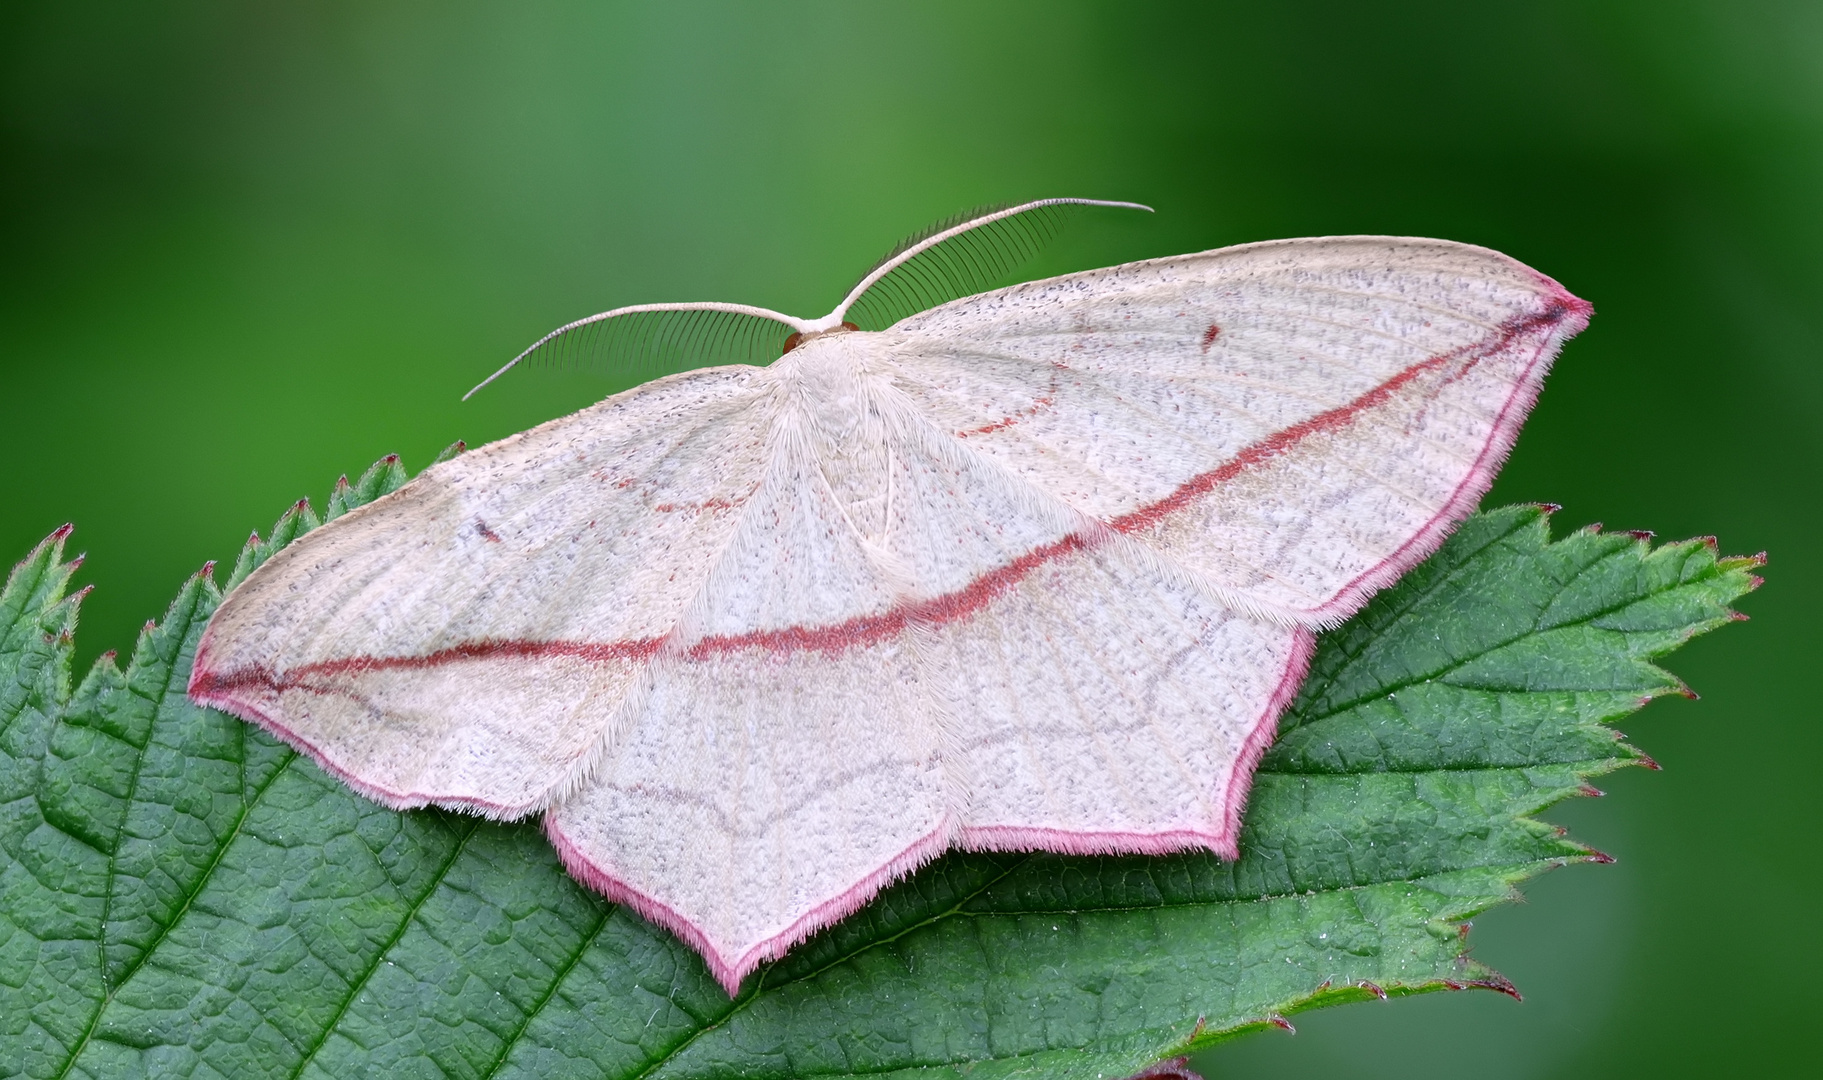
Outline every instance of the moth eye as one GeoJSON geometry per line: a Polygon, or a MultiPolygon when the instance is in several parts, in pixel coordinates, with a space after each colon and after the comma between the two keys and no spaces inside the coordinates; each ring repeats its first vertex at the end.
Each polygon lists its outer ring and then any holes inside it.
{"type": "Polygon", "coordinates": [[[785,339],[781,352],[781,355],[788,353],[797,347],[803,341],[803,334],[800,332],[794,332],[785,339]]]}

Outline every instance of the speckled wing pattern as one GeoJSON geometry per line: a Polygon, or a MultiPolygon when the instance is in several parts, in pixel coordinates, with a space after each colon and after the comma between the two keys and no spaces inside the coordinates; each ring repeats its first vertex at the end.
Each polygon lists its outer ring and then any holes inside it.
{"type": "Polygon", "coordinates": [[[1561,342],[1586,324],[1589,308],[1548,278],[1489,250],[1439,241],[1362,237],[1260,243],[1035,282],[943,304],[882,331],[816,335],[767,368],[727,366],[667,377],[448,462],[281,551],[226,599],[198,647],[191,696],[265,726],[362,792],[390,806],[449,805],[507,819],[543,812],[547,833],[577,877],[680,934],[732,993],[746,974],[948,847],[1156,853],[1198,847],[1233,857],[1249,776],[1303,674],[1316,629],[1337,622],[1435,548],[1490,484],[1561,342]]]}

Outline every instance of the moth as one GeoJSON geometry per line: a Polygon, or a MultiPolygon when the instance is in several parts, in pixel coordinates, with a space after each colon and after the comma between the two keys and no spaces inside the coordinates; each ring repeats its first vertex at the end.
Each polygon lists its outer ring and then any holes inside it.
{"type": "Polygon", "coordinates": [[[521,356],[578,348],[627,363],[732,361],[662,376],[568,416],[435,465],[399,491],[343,516],[281,551],[227,596],[198,644],[190,696],[263,726],[366,796],[395,809],[436,805],[508,820],[537,815],[571,873],[692,945],[731,995],[747,974],[950,847],[1105,854],[1206,850],[1233,859],[1251,773],[1304,674],[1315,638],[1432,551],[1488,488],[1563,341],[1586,325],[1591,308],[1550,278],[1489,249],[1432,239],[1336,237],[1255,243],[1052,278],[950,299],[987,283],[1072,209],[1110,203],[1065,198],[1024,204],[942,228],[895,251],[821,320],[719,302],[621,308],[560,328],[521,356]]]}

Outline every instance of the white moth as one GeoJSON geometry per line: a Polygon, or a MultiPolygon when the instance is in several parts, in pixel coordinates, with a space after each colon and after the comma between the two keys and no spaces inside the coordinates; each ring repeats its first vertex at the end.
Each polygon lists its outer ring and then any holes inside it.
{"type": "Polygon", "coordinates": [[[437,804],[509,820],[536,814],[574,876],[688,941],[731,994],[747,973],[949,848],[1151,853],[1203,848],[1232,859],[1251,771],[1303,676],[1316,629],[1336,623],[1433,550],[1489,486],[1562,341],[1585,326],[1590,309],[1552,280],[1492,250],[1439,240],[1349,236],[1259,243],[1057,277],[945,302],[871,331],[852,329],[854,313],[930,294],[935,266],[970,280],[1015,233],[993,231],[1084,200],[1044,200],[941,230],[882,263],[828,316],[813,322],[736,304],[641,305],[582,320],[539,343],[628,326],[617,347],[761,342],[775,359],[674,373],[452,460],[285,548],[226,598],[197,649],[190,696],[263,725],[365,795],[395,809],[437,804]]]}

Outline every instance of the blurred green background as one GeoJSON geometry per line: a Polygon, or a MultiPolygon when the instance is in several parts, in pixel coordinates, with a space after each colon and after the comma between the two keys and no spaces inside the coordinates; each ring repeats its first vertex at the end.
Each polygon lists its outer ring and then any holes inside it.
{"type": "Polygon", "coordinates": [[[463,405],[461,392],[551,326],[614,305],[653,300],[732,299],[815,317],[903,233],[980,203],[1064,193],[1145,201],[1159,213],[1098,219],[1054,245],[1034,274],[1280,236],[1367,232],[1440,236],[1494,246],[1542,269],[1597,305],[1594,326],[1569,347],[1490,502],[1555,500],[1564,528],[1599,520],[1672,538],[1715,532],[1728,552],[1771,551],[1770,586],[1744,604],[1754,621],[1697,643],[1671,662],[1704,696],[1657,703],[1626,726],[1666,770],[1609,777],[1610,799],[1561,807],[1551,816],[1621,862],[1554,873],[1478,923],[1474,950],[1516,980],[1527,1000],[1465,992],[1301,1015],[1297,1035],[1251,1036],[1200,1059],[1209,1076],[1784,1076],[1819,1068],[1818,1040],[1819,737],[1800,659],[1818,651],[1823,370],[1823,3],[1794,2],[1276,3],[575,4],[178,2],[11,4],[0,14],[0,548],[9,561],[67,519],[89,555],[82,655],[122,648],[205,559],[226,558],[288,503],[393,450],[415,469],[457,437],[478,445],[619,390],[601,375],[523,371],[463,405]]]}

